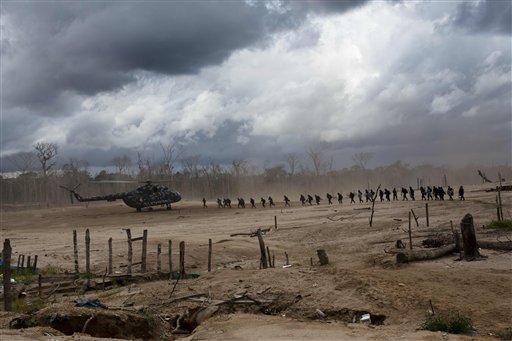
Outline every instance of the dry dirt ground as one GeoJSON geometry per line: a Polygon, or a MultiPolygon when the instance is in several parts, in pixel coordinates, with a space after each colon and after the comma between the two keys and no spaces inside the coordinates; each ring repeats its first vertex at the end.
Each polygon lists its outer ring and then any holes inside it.
{"type": "MultiPolygon", "coordinates": [[[[425,201],[376,202],[373,227],[369,227],[370,204],[316,205],[303,207],[297,202],[286,208],[279,202],[276,208],[219,209],[212,201],[206,210],[198,203],[185,201],[174,205],[172,211],[160,210],[139,213],[119,203],[32,210],[1,209],[1,239],[10,238],[14,261],[20,254],[38,256],[38,267],[58,267],[69,271],[73,270],[72,229],[78,230],[80,266],[84,271],[84,237],[86,228],[90,230],[92,271],[101,275],[107,266],[107,240],[113,238],[114,272],[126,273],[127,253],[126,228],[130,228],[134,237],[142,235],[143,228],[148,230],[148,271],[156,271],[157,244],[162,244],[162,269],[168,271],[168,239],[173,241],[172,259],[176,270],[178,260],[178,242],[186,241],[186,271],[200,273],[200,277],[176,282],[167,280],[143,281],[113,289],[53,295],[47,301],[55,302],[32,316],[31,321],[41,319],[39,326],[20,330],[8,329],[9,323],[20,314],[3,312],[0,318],[0,340],[99,340],[88,335],[133,338],[208,340],[466,340],[494,339],[512,325],[512,252],[480,250],[487,258],[473,262],[457,261],[458,256],[454,254],[436,260],[397,265],[392,250],[398,238],[408,244],[408,213],[412,208],[419,219],[419,228],[412,222],[412,241],[415,249],[420,249],[422,240],[441,234],[451,235],[450,220],[456,229],[465,213],[473,214],[478,239],[491,241],[512,239],[511,233],[484,228],[495,216],[495,194],[482,191],[483,186],[466,186],[466,201],[429,201],[430,227],[426,226],[425,201]],[[241,303],[225,303],[190,335],[172,334],[171,322],[192,307],[208,306],[208,302],[184,300],[171,303],[171,299],[202,293],[214,303],[231,299],[237,295],[247,295],[241,303]],[[436,312],[455,310],[471,318],[475,331],[472,337],[420,330],[431,308],[430,300],[436,312]],[[85,332],[67,336],[42,324],[51,313],[82,314],[79,330],[89,316],[95,316],[85,332]],[[229,235],[273,227],[263,238],[275,260],[275,268],[259,270],[259,248],[257,238],[229,235]],[[97,298],[112,309],[74,307],[73,301],[79,297],[97,298]],[[330,264],[320,267],[316,253],[317,249],[325,249],[329,258],[330,264]],[[212,273],[207,272],[208,238],[213,240],[212,273]],[[358,323],[362,313],[370,313],[375,324],[358,323]],[[115,325],[124,329],[126,333],[108,334],[103,331],[113,329],[115,325]],[[131,314],[145,317],[145,322],[130,320],[131,314]],[[284,268],[286,251],[291,266],[284,268]],[[274,229],[274,217],[277,217],[278,228],[274,229]],[[148,332],[141,336],[135,330],[148,332]]],[[[512,192],[503,194],[505,217],[510,219],[512,192]]],[[[135,260],[140,256],[140,244],[135,244],[135,260]]]]}

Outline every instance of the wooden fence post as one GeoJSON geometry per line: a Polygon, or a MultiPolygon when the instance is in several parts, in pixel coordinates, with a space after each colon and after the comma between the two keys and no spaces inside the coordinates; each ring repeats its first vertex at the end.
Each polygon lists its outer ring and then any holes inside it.
{"type": "Polygon", "coordinates": [[[127,263],[128,261],[127,268],[127,272],[130,276],[132,272],[132,261],[133,253],[132,244],[131,231],[130,229],[126,229],[127,238],[128,244],[128,258],[127,263]]]}
{"type": "Polygon", "coordinates": [[[289,257],[286,251],[285,253],[285,257],[286,261],[285,259],[285,265],[289,265],[289,257]]]}
{"type": "Polygon", "coordinates": [[[89,229],[86,229],[85,235],[86,251],[86,275],[89,275],[90,273],[90,234],[89,229]]]}
{"type": "Polygon", "coordinates": [[[42,297],[42,275],[40,274],[38,274],[38,297],[42,297]]]}
{"type": "Polygon", "coordinates": [[[169,273],[169,279],[172,279],[173,266],[172,265],[172,240],[168,240],[168,255],[169,273]]]}
{"type": "Polygon", "coordinates": [[[31,255],[28,255],[27,258],[27,264],[26,268],[30,270],[31,266],[31,255]]]}
{"type": "Polygon", "coordinates": [[[73,250],[74,264],[75,274],[78,274],[79,272],[78,252],[77,237],[77,231],[75,230],[73,230],[73,250]]]}
{"type": "Polygon", "coordinates": [[[180,278],[183,279],[185,278],[185,242],[183,241],[181,241],[179,245],[179,250],[180,262],[179,266],[180,278]]]}
{"type": "Polygon", "coordinates": [[[265,246],[263,238],[261,229],[259,228],[257,231],[257,235],[259,243],[260,249],[260,257],[261,263],[263,268],[266,269],[268,265],[266,253],[265,246]]]}
{"type": "Polygon", "coordinates": [[[3,262],[3,287],[4,311],[12,311],[12,307],[11,280],[11,253],[12,251],[9,238],[4,240],[2,256],[3,262]]]}
{"type": "Polygon", "coordinates": [[[276,231],[278,227],[277,222],[277,216],[274,216],[274,222],[276,231]]]}
{"type": "Polygon", "coordinates": [[[415,214],[412,208],[411,210],[412,214],[415,221],[417,227],[419,227],[418,219],[415,214]]]}
{"type": "Polygon", "coordinates": [[[426,216],[426,226],[429,227],[429,216],[428,203],[425,204],[426,216]]]}
{"type": "Polygon", "coordinates": [[[157,273],[160,273],[161,271],[161,244],[158,244],[157,247],[157,273]]]}
{"type": "Polygon", "coordinates": [[[108,243],[108,274],[112,274],[113,272],[113,251],[112,238],[109,238],[108,243]]]}
{"type": "Polygon", "coordinates": [[[33,271],[35,272],[37,269],[38,255],[36,255],[34,256],[33,271]]]}
{"type": "Polygon", "coordinates": [[[21,269],[23,270],[25,267],[25,255],[21,255],[21,269]]]}
{"type": "Polygon", "coordinates": [[[212,239],[209,239],[209,243],[208,256],[208,272],[211,272],[212,255],[212,239]]]}
{"type": "Polygon", "coordinates": [[[146,272],[147,258],[147,230],[145,229],[143,230],[142,247],[142,252],[141,267],[141,271],[142,273],[146,272]]]}
{"type": "Polygon", "coordinates": [[[411,211],[409,211],[408,222],[408,231],[409,235],[410,249],[412,250],[413,246],[412,248],[412,242],[411,225],[411,211]]]}

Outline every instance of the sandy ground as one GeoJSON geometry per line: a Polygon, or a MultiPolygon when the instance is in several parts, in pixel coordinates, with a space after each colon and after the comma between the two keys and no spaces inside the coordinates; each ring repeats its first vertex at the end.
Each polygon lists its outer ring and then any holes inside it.
{"type": "MultiPolygon", "coordinates": [[[[177,284],[173,297],[209,292],[212,299],[225,300],[240,292],[274,302],[263,310],[244,307],[224,309],[198,327],[188,340],[394,340],[456,340],[493,339],[497,333],[512,326],[512,253],[489,250],[480,251],[489,258],[473,262],[457,261],[457,254],[435,260],[397,266],[392,250],[398,238],[408,244],[408,213],[411,208],[419,218],[419,227],[412,221],[413,248],[419,249],[423,239],[450,232],[450,220],[456,227],[467,212],[474,216],[477,238],[481,240],[507,240],[512,234],[483,228],[495,217],[495,194],[482,191],[482,186],[466,186],[466,201],[429,201],[430,227],[426,226],[424,201],[377,202],[373,228],[368,225],[370,211],[362,209],[368,204],[318,205],[302,207],[296,201],[287,209],[282,202],[272,209],[218,209],[213,201],[208,209],[203,209],[200,203],[184,201],[174,205],[172,211],[160,210],[138,213],[120,203],[73,206],[41,210],[2,210],[0,219],[2,239],[9,237],[16,261],[19,254],[38,256],[39,267],[56,266],[72,272],[72,229],[78,230],[80,266],[84,270],[84,237],[86,228],[90,230],[92,270],[101,275],[107,266],[107,240],[113,238],[114,272],[126,273],[127,247],[125,228],[130,228],[133,236],[141,236],[143,228],[148,230],[148,269],[155,271],[157,244],[162,244],[162,269],[168,272],[168,239],[173,241],[172,255],[175,269],[178,262],[178,242],[186,241],[186,271],[201,273],[199,278],[181,281],[177,284]],[[460,336],[419,330],[430,308],[430,300],[436,310],[457,310],[471,318],[475,329],[475,336],[460,336]],[[275,259],[276,268],[259,270],[259,246],[256,238],[229,235],[274,226],[274,216],[279,226],[265,235],[265,241],[275,259]],[[367,312],[384,320],[382,325],[352,324],[351,315],[367,312]],[[208,238],[213,240],[213,272],[207,273],[208,238]],[[331,263],[319,267],[316,254],[317,249],[325,249],[331,263]],[[286,251],[292,267],[284,268],[286,251]],[[317,308],[327,315],[324,319],[318,317],[317,308]]],[[[147,306],[161,314],[171,316],[182,313],[194,303],[184,301],[164,305],[175,282],[157,281],[137,284],[101,296],[101,301],[110,306],[120,306],[129,297],[133,306],[147,306]]],[[[39,329],[28,329],[23,332],[3,329],[0,339],[24,340],[27,334],[30,339],[51,340],[39,329]]],[[[503,193],[506,217],[510,217],[512,193],[503,193]]],[[[73,339],[90,340],[87,335],[75,335],[73,339]]],[[[140,246],[135,246],[135,258],[140,257],[140,246]]],[[[77,297],[65,297],[58,300],[71,302],[77,297]]],[[[3,314],[3,328],[10,315],[3,314]]],[[[69,340],[71,336],[59,336],[58,340],[69,340]]]]}

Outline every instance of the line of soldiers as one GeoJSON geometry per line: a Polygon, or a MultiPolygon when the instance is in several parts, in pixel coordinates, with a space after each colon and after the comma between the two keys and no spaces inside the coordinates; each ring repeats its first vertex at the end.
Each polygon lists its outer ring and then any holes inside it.
{"type": "MultiPolygon", "coordinates": [[[[355,192],[350,192],[348,195],[350,199],[350,204],[356,204],[355,197],[357,196],[359,203],[372,202],[379,197],[381,202],[386,201],[398,201],[398,192],[395,187],[391,191],[386,188],[384,190],[379,188],[377,193],[373,189],[367,190],[363,193],[360,189],[355,192]],[[391,193],[393,196],[391,200],[391,193]]],[[[422,185],[419,190],[421,194],[421,200],[445,200],[445,195],[448,195],[449,200],[454,200],[454,189],[448,185],[446,192],[442,186],[427,186],[425,189],[422,185]]],[[[315,193],[314,197],[309,194],[305,195],[301,194],[299,200],[302,206],[309,205],[313,205],[314,201],[318,206],[323,199],[315,193]]],[[[415,200],[415,191],[410,185],[409,188],[402,187],[400,192],[402,201],[415,200]]],[[[217,204],[219,208],[231,208],[231,201],[228,197],[223,199],[217,198],[217,204]]],[[[263,208],[267,207],[267,202],[269,208],[275,207],[275,202],[270,195],[267,200],[261,196],[260,203],[263,208]]],[[[461,185],[458,191],[459,200],[465,200],[463,186],[461,185]]],[[[238,202],[237,208],[245,208],[245,200],[242,198],[237,198],[238,202]]],[[[335,197],[327,192],[326,197],[329,205],[332,205],[335,197]]],[[[286,207],[290,207],[290,199],[285,194],[283,199],[286,207]]],[[[343,195],[338,192],[337,199],[340,206],[343,202],[343,195]]],[[[250,198],[251,208],[256,208],[256,202],[254,198],[250,198]]],[[[204,208],[207,208],[207,201],[203,197],[202,202],[204,208]]]]}

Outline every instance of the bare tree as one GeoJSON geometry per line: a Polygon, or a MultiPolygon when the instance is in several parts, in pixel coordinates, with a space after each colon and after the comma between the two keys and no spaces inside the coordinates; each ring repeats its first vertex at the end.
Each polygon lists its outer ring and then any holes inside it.
{"type": "Polygon", "coordinates": [[[183,157],[181,161],[183,165],[183,167],[189,174],[195,178],[199,178],[199,162],[202,156],[198,155],[191,155],[193,156],[183,157]]]}
{"type": "Polygon", "coordinates": [[[361,169],[366,170],[366,166],[369,160],[371,160],[373,157],[373,153],[371,152],[359,152],[361,153],[357,153],[352,156],[352,161],[353,159],[354,163],[361,167],[361,169]]]}
{"type": "Polygon", "coordinates": [[[245,175],[247,172],[247,168],[248,161],[246,160],[233,160],[232,163],[234,173],[236,177],[239,177],[241,175],[245,175]]]}
{"type": "Polygon", "coordinates": [[[53,143],[42,142],[38,142],[33,146],[36,151],[36,155],[38,159],[41,164],[41,169],[45,178],[51,169],[55,166],[58,149],[57,145],[53,143]]]}
{"type": "Polygon", "coordinates": [[[318,176],[322,174],[324,166],[325,166],[323,159],[324,157],[323,152],[319,149],[321,148],[316,148],[310,147],[307,152],[308,157],[310,158],[313,164],[315,172],[315,175],[318,176]]]}
{"type": "Polygon", "coordinates": [[[35,153],[31,152],[19,152],[21,153],[14,154],[7,157],[11,164],[15,166],[17,171],[20,171],[22,175],[34,169],[34,165],[37,159],[37,157],[35,153]]]}
{"type": "Polygon", "coordinates": [[[290,153],[285,156],[286,158],[286,162],[288,165],[290,172],[289,174],[292,176],[294,175],[297,167],[299,163],[299,156],[295,153],[290,153]]]}
{"type": "Polygon", "coordinates": [[[127,174],[129,169],[132,165],[132,161],[130,157],[126,155],[121,156],[113,157],[112,162],[116,168],[119,174],[127,174]]]}
{"type": "Polygon", "coordinates": [[[138,176],[140,180],[146,179],[150,179],[152,176],[152,164],[151,159],[146,157],[143,153],[139,152],[137,154],[137,164],[139,172],[138,176]]]}
{"type": "Polygon", "coordinates": [[[163,155],[161,161],[161,171],[162,175],[172,176],[177,160],[180,158],[184,151],[183,145],[174,144],[170,143],[170,144],[165,145],[161,143],[160,145],[162,150],[163,155]]]}

